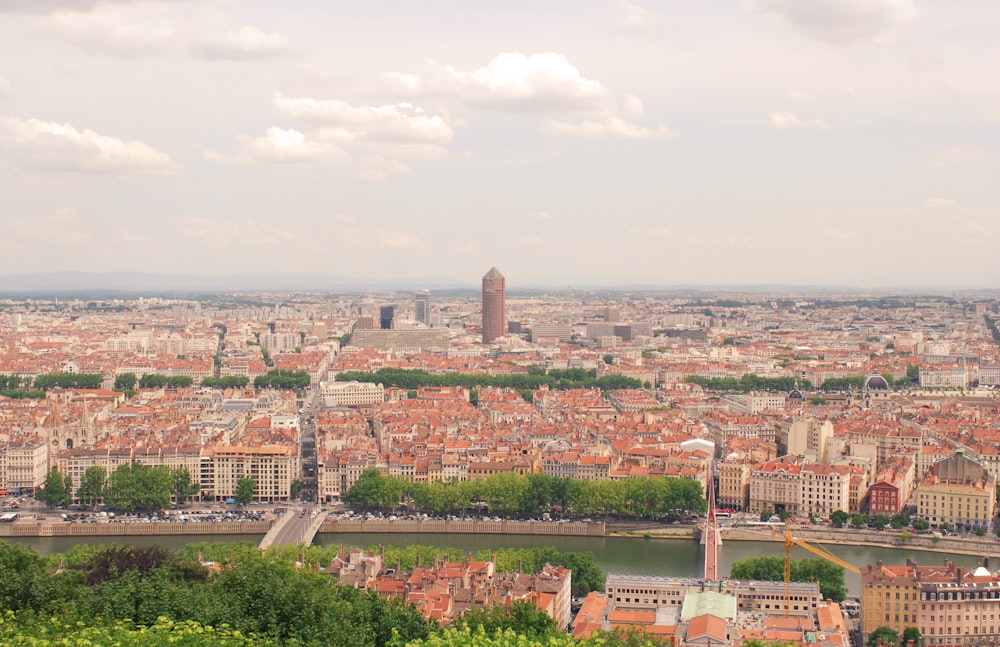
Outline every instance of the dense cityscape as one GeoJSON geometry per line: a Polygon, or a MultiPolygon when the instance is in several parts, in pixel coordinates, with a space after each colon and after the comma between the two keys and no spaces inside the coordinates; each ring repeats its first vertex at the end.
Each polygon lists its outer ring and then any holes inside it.
{"type": "Polygon", "coordinates": [[[313,562],[342,585],[404,599],[426,618],[451,624],[469,609],[528,600],[578,638],[617,628],[641,628],[645,637],[680,645],[778,643],[841,645],[915,631],[925,645],[987,644],[1000,634],[1000,576],[983,564],[966,568],[922,550],[990,557],[998,552],[996,519],[1000,368],[999,299],[986,293],[865,295],[566,292],[517,293],[495,267],[482,277],[482,293],[222,294],[195,297],[5,298],[0,304],[0,443],[0,490],[5,496],[2,532],[5,537],[223,533],[265,534],[260,547],[308,545],[316,533],[406,531],[496,534],[536,534],[601,535],[626,529],[664,542],[704,541],[704,570],[698,577],[615,574],[583,586],[587,566],[543,565],[521,577],[499,572],[496,555],[395,567],[379,552],[343,548],[313,562]],[[731,542],[773,539],[809,549],[818,563],[795,562],[796,577],[781,584],[780,557],[718,573],[718,552],[731,542]],[[817,545],[861,542],[909,549],[899,564],[850,564],[817,545]],[[846,601],[842,566],[860,574],[860,596],[846,601]],[[823,568],[840,569],[840,584],[827,582],[823,568]]]}

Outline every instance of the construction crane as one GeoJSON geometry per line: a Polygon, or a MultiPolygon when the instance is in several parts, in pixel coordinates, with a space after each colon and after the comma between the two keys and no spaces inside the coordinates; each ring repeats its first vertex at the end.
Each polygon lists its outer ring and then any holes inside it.
{"type": "MultiPolygon", "coordinates": [[[[790,609],[791,556],[791,550],[792,546],[798,546],[817,556],[836,564],[856,574],[860,574],[860,569],[823,548],[811,545],[803,540],[792,535],[791,519],[787,519],[785,524],[783,537],[784,541],[784,614],[788,616],[790,609]]],[[[777,536],[777,529],[772,529],[772,536],[777,536]]]]}

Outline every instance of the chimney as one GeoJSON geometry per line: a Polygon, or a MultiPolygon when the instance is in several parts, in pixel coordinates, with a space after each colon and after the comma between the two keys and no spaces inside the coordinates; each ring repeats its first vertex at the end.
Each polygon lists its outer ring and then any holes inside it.
{"type": "Polygon", "coordinates": [[[522,575],[522,559],[518,557],[517,566],[517,571],[518,575],[522,575]]]}
{"type": "Polygon", "coordinates": [[[421,557],[419,553],[417,553],[415,560],[415,568],[419,568],[421,564],[421,557]]]}

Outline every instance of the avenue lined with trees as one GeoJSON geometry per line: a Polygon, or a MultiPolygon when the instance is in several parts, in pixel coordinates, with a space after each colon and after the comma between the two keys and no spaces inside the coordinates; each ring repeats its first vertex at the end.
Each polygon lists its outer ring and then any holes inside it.
{"type": "Polygon", "coordinates": [[[537,367],[528,367],[527,374],[519,375],[492,375],[485,373],[460,373],[432,374],[420,369],[381,369],[375,372],[345,371],[337,375],[336,380],[343,382],[353,381],[396,386],[403,389],[412,390],[429,386],[446,386],[473,389],[484,387],[512,388],[522,392],[531,392],[544,385],[555,390],[564,390],[584,388],[597,388],[603,390],[642,388],[644,384],[638,379],[617,375],[606,375],[598,378],[594,369],[543,370],[537,367]]]}
{"type": "Polygon", "coordinates": [[[551,511],[577,515],[612,515],[624,517],[656,519],[671,515],[702,514],[708,509],[698,481],[679,478],[635,478],[593,481],[554,477],[544,474],[531,474],[524,476],[508,473],[475,480],[426,483],[415,482],[403,477],[388,476],[369,468],[343,497],[344,502],[355,507],[392,512],[404,507],[437,515],[464,514],[475,511],[532,517],[551,511]]]}

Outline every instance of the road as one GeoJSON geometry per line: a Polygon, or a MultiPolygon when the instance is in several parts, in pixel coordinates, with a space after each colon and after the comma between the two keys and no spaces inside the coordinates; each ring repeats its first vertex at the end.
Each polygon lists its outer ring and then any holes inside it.
{"type": "Polygon", "coordinates": [[[282,545],[302,543],[313,518],[309,510],[305,508],[293,508],[290,513],[292,517],[274,538],[272,545],[282,545]]]}

